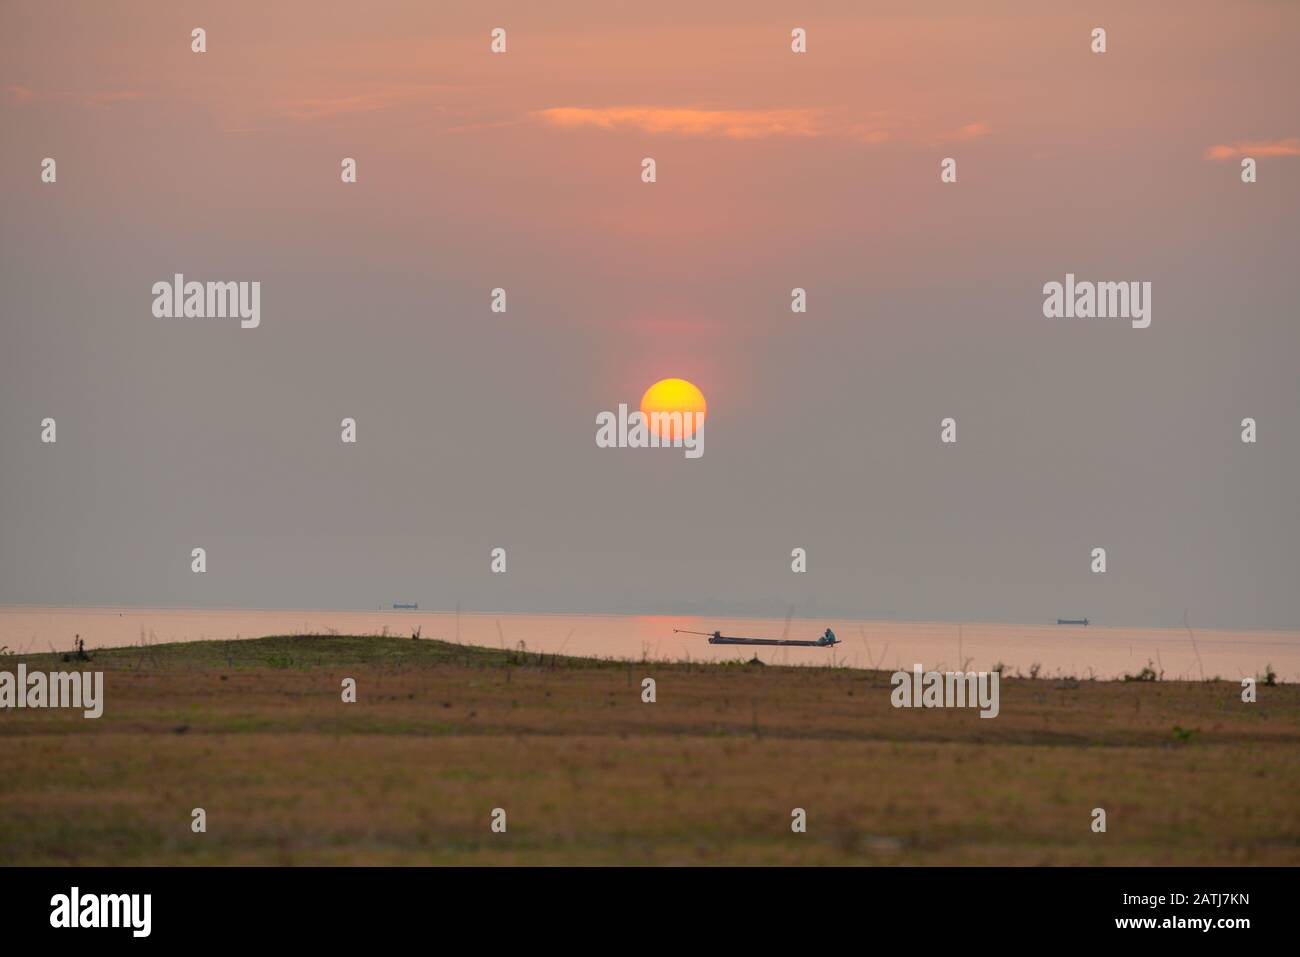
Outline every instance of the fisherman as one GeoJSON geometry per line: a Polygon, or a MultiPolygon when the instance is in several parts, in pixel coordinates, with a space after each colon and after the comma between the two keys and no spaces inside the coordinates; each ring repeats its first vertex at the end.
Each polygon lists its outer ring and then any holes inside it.
{"type": "Polygon", "coordinates": [[[823,644],[832,645],[837,643],[836,637],[831,629],[827,628],[823,637],[823,644]]]}

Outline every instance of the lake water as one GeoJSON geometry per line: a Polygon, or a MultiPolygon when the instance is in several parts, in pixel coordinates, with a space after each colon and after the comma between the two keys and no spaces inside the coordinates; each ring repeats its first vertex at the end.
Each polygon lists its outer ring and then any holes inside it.
{"type": "Polygon", "coordinates": [[[67,651],[79,633],[88,649],[175,641],[248,638],[276,634],[331,633],[409,636],[418,625],[423,636],[479,646],[517,648],[522,641],[528,651],[602,657],[662,660],[738,660],[757,656],[764,662],[780,664],[832,664],[907,670],[917,661],[928,669],[988,669],[1001,661],[1010,676],[1039,664],[1042,675],[1113,678],[1140,671],[1149,662],[1168,679],[1210,677],[1233,679],[1260,674],[1270,664],[1282,681],[1300,681],[1300,632],[1259,632],[1134,628],[1117,627],[795,619],[787,626],[783,620],[657,616],[482,614],[416,611],[354,611],[0,607],[0,644],[16,652],[67,651]],[[833,648],[711,646],[705,640],[672,633],[675,628],[753,637],[815,639],[829,626],[843,643],[833,648]]]}

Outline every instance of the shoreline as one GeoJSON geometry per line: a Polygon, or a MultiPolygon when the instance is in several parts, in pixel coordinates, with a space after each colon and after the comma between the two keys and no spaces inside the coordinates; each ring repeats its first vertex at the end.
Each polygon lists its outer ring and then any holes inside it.
{"type": "Polygon", "coordinates": [[[1300,633],[1164,629],[1127,629],[1114,626],[1073,626],[792,619],[692,618],[683,616],[535,615],[411,611],[339,612],[239,612],[216,609],[64,609],[42,607],[26,610],[0,609],[0,644],[15,652],[69,651],[78,635],[89,649],[194,640],[232,640],[276,634],[409,634],[418,627],[425,637],[500,649],[524,642],[530,649],[559,654],[627,659],[732,660],[737,656],[728,648],[709,645],[704,638],[675,634],[674,629],[764,638],[814,639],[830,626],[841,640],[834,649],[785,647],[761,660],[792,664],[843,664],[860,669],[908,669],[917,663],[940,671],[993,670],[1000,663],[1009,674],[1036,670],[1049,675],[1118,679],[1148,667],[1171,678],[1240,680],[1273,670],[1285,682],[1300,682],[1300,633]]]}

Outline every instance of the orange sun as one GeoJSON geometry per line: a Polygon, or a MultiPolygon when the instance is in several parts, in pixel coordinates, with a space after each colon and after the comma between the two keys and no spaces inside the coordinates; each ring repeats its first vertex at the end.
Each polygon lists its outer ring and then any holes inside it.
{"type": "Polygon", "coordinates": [[[646,417],[648,428],[663,438],[672,438],[678,429],[674,418],[670,418],[670,413],[682,413],[682,438],[691,437],[703,423],[707,410],[707,404],[701,390],[689,381],[677,378],[668,378],[656,382],[647,389],[641,399],[640,410],[646,417]],[[651,415],[656,412],[661,414],[656,418],[651,415]],[[684,413],[696,413],[691,416],[684,413]]]}

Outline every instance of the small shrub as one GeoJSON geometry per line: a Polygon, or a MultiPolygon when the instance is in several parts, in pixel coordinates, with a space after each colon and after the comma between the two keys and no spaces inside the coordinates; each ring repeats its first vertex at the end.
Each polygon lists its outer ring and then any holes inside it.
{"type": "Polygon", "coordinates": [[[84,641],[78,635],[75,640],[73,652],[63,654],[61,659],[65,662],[78,661],[88,661],[92,660],[91,656],[87,654],[84,648],[84,641]]]}
{"type": "Polygon", "coordinates": [[[1149,660],[1147,665],[1136,674],[1125,674],[1123,680],[1126,681],[1153,682],[1158,680],[1158,675],[1152,666],[1153,662],[1149,660]]]}

